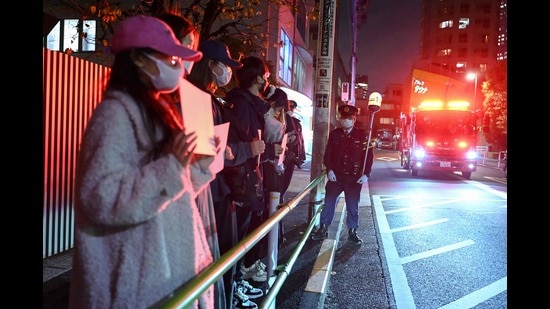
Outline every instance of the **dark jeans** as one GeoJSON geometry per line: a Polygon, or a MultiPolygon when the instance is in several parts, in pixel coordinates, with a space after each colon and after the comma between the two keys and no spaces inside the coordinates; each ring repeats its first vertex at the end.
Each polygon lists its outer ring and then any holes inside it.
{"type": "MultiPolygon", "coordinates": [[[[214,207],[220,255],[224,254],[236,245],[239,240],[238,235],[238,229],[235,205],[226,197],[214,203],[214,207]]],[[[233,265],[223,276],[223,280],[226,297],[226,301],[229,306],[232,304],[233,296],[233,284],[237,270],[236,265],[233,265]]]]}
{"type": "Polygon", "coordinates": [[[346,220],[346,224],[348,228],[358,228],[358,221],[359,209],[358,207],[362,185],[355,182],[360,176],[346,177],[342,180],[338,179],[343,177],[339,176],[336,182],[327,181],[325,188],[325,202],[321,213],[320,220],[320,224],[331,225],[335,212],[336,201],[339,195],[344,192],[345,197],[347,217],[346,220]]]}

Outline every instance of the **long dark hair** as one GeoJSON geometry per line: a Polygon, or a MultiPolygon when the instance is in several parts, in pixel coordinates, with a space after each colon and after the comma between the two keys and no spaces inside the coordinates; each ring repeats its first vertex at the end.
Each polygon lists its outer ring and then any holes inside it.
{"type": "Polygon", "coordinates": [[[214,81],[214,77],[212,71],[209,66],[211,59],[203,55],[202,59],[194,63],[191,73],[187,76],[187,80],[197,87],[204,91],[208,92],[212,94],[215,92],[216,86],[214,81]]]}
{"type": "Polygon", "coordinates": [[[160,150],[170,135],[165,133],[171,129],[181,129],[177,119],[174,119],[174,113],[173,106],[160,104],[154,96],[154,91],[140,79],[141,69],[134,63],[133,58],[138,53],[147,53],[153,51],[149,48],[133,48],[116,54],[109,78],[106,85],[106,91],[117,90],[125,92],[133,98],[140,109],[146,129],[153,143],[155,143],[155,150],[160,150]],[[163,140],[157,141],[157,124],[166,132],[162,132],[163,140]]]}

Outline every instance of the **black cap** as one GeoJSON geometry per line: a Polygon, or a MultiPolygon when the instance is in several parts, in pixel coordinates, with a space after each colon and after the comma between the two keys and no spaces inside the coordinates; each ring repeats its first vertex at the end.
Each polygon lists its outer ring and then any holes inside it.
{"type": "Polygon", "coordinates": [[[202,52],[204,56],[213,60],[219,61],[232,68],[239,68],[243,66],[243,64],[236,60],[232,59],[227,45],[218,41],[212,40],[207,40],[201,42],[198,49],[202,52]]]}
{"type": "Polygon", "coordinates": [[[346,117],[353,116],[357,114],[358,110],[355,106],[349,105],[341,105],[338,107],[338,111],[342,117],[346,117]]]}

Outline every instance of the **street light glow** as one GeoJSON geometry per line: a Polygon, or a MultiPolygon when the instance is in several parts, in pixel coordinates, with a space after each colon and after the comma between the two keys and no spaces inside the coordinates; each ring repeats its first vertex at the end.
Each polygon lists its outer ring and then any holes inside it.
{"type": "Polygon", "coordinates": [[[475,73],[471,72],[467,74],[466,78],[472,80],[473,78],[474,82],[474,87],[473,104],[474,108],[477,108],[476,100],[477,94],[477,87],[478,75],[475,73]]]}

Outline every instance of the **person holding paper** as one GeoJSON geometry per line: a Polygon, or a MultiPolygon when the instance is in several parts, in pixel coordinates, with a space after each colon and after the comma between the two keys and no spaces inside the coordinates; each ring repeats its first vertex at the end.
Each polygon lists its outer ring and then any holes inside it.
{"type": "MultiPolygon", "coordinates": [[[[264,114],[265,124],[265,128],[263,132],[263,137],[266,143],[276,143],[281,145],[285,150],[287,139],[286,130],[287,126],[285,112],[289,107],[289,101],[286,93],[281,89],[274,86],[270,85],[273,89],[269,91],[269,95],[266,99],[271,108],[264,114]]],[[[283,194],[284,176],[285,167],[284,162],[284,152],[278,156],[269,158],[262,163],[263,168],[265,197],[266,202],[270,200],[270,196],[271,192],[277,192],[281,195],[283,194]]],[[[284,242],[284,230],[282,220],[279,224],[278,234],[279,246],[284,242]]],[[[262,221],[267,220],[270,215],[270,211],[265,211],[262,215],[262,221]]]]}
{"type": "MultiPolygon", "coordinates": [[[[111,42],[110,51],[115,57],[102,98],[88,122],[81,141],[75,175],[74,210],[74,245],[69,302],[69,308],[144,308],[157,307],[159,302],[211,265],[214,261],[202,220],[195,201],[197,193],[207,187],[214,176],[210,169],[215,157],[195,154],[196,133],[186,130],[177,109],[161,100],[161,93],[171,92],[177,87],[184,68],[182,61],[198,61],[203,54],[182,46],[168,25],[157,18],[143,15],[135,15],[120,22],[115,29],[111,42]]],[[[214,288],[210,285],[193,304],[191,308],[214,308],[214,288]]],[[[216,153],[214,139],[211,146],[216,153]]]]}
{"type": "MultiPolygon", "coordinates": [[[[162,94],[164,99],[177,107],[186,126],[195,128],[198,133],[203,134],[198,138],[206,138],[210,135],[214,135],[214,123],[213,119],[207,119],[211,121],[205,121],[203,117],[208,117],[210,106],[210,95],[195,86],[187,80],[181,80],[179,88],[170,93],[162,94]],[[193,109],[203,107],[207,112],[193,110],[193,109]],[[205,97],[208,102],[201,104],[200,99],[205,97]],[[186,109],[186,113],[182,112],[186,109]]],[[[223,237],[223,233],[218,232],[215,207],[218,178],[218,174],[215,166],[216,160],[213,165],[213,171],[216,176],[211,183],[197,194],[196,201],[207,235],[207,239],[215,261],[223,254],[220,249],[219,238],[223,237]]],[[[199,39],[199,33],[190,21],[182,16],[174,13],[163,11],[157,17],[167,23],[183,46],[193,50],[197,50],[199,39]]],[[[216,282],[215,289],[215,307],[218,309],[230,308],[231,306],[226,301],[226,289],[222,278],[216,282]]],[[[188,79],[195,62],[187,61],[183,62],[184,70],[183,79],[188,79]]],[[[197,147],[196,151],[202,151],[205,149],[197,147]]],[[[204,60],[204,53],[203,57],[200,61],[204,60]]],[[[203,142],[199,139],[198,143],[203,142]]]]}
{"type": "MultiPolygon", "coordinates": [[[[287,126],[285,118],[284,110],[288,109],[289,101],[286,93],[281,89],[271,85],[274,89],[266,99],[270,107],[267,113],[264,114],[265,126],[263,133],[263,138],[266,143],[274,143],[281,144],[287,126]]],[[[278,156],[274,156],[261,163],[263,164],[264,180],[264,188],[267,195],[270,192],[281,192],[283,179],[284,165],[278,156]]],[[[286,145],[280,145],[284,148],[286,145]]],[[[266,219],[269,214],[267,214],[266,219]]]]}
{"type": "MultiPolygon", "coordinates": [[[[234,69],[239,69],[243,65],[238,61],[232,58],[228,46],[221,42],[214,40],[206,40],[199,43],[199,49],[203,54],[203,58],[194,65],[188,80],[201,90],[208,92],[211,96],[212,113],[215,125],[229,124],[227,143],[224,159],[224,166],[235,166],[237,161],[241,165],[246,159],[244,149],[251,149],[251,142],[245,139],[244,131],[240,126],[239,121],[228,110],[224,100],[216,95],[218,89],[229,84],[234,69]]],[[[222,255],[234,247],[238,242],[238,228],[236,220],[236,208],[230,197],[231,191],[223,176],[223,171],[216,175],[215,180],[211,182],[210,187],[213,195],[220,249],[222,255]]],[[[227,304],[233,304],[235,308],[253,308],[258,306],[251,300],[265,295],[262,290],[254,287],[243,279],[235,281],[236,265],[223,275],[226,294],[227,304]]],[[[264,141],[254,141],[258,143],[264,141]]]]}
{"type": "MultiPolygon", "coordinates": [[[[264,114],[271,108],[263,98],[261,94],[267,89],[270,73],[266,61],[254,56],[248,56],[241,60],[243,67],[234,72],[239,86],[230,90],[225,98],[231,107],[231,111],[239,120],[249,141],[262,140],[262,133],[265,128],[264,114]]],[[[247,164],[259,173],[258,181],[252,185],[256,186],[260,200],[253,204],[242,202],[241,207],[237,207],[237,221],[239,228],[239,239],[243,239],[249,231],[256,229],[262,222],[262,215],[267,209],[261,177],[263,173],[260,163],[281,154],[284,150],[279,143],[265,143],[265,150],[259,153],[251,149],[247,150],[247,164]]],[[[267,238],[265,238],[254,246],[245,256],[242,261],[237,276],[241,275],[246,280],[250,279],[259,282],[265,282],[267,278],[266,266],[261,259],[267,256],[267,238]]]]}

